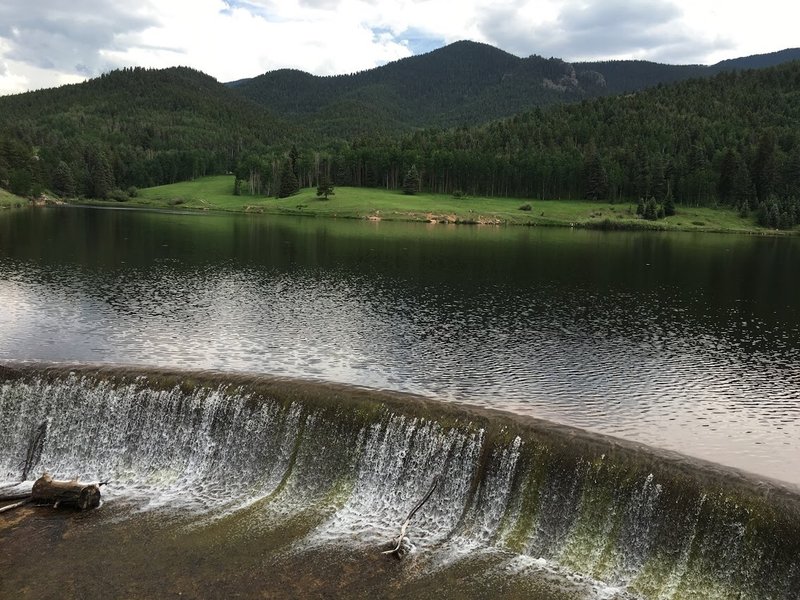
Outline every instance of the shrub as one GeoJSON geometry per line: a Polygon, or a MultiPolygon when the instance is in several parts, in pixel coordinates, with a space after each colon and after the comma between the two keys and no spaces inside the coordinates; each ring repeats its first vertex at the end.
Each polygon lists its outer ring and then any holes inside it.
{"type": "Polygon", "coordinates": [[[108,195],[108,198],[114,200],[118,202],[123,202],[128,201],[129,197],[127,193],[118,188],[114,188],[108,195]]]}
{"type": "Polygon", "coordinates": [[[527,203],[525,204],[520,206],[519,209],[519,210],[524,211],[530,211],[533,209],[532,208],[531,204],[527,203]]]}

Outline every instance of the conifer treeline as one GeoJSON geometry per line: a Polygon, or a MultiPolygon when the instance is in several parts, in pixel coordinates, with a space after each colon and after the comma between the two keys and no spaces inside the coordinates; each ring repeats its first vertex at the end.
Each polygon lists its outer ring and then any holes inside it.
{"type": "Polygon", "coordinates": [[[307,149],[297,160],[301,185],[312,186],[321,171],[333,178],[335,184],[402,189],[404,176],[413,165],[419,170],[422,190],[451,194],[459,191],[474,195],[507,196],[526,198],[584,198],[617,201],[655,198],[660,203],[671,197],[684,204],[707,205],[722,203],[751,210],[772,199],[800,198],[800,62],[766,70],[723,74],[711,79],[698,79],[671,86],[663,86],[633,95],[598,99],[577,104],[539,109],[480,127],[422,130],[400,137],[367,137],[328,146],[325,150],[307,149]]]}
{"type": "Polygon", "coordinates": [[[800,62],[763,70],[732,73],[655,88],[627,96],[608,97],[532,111],[481,126],[425,129],[406,133],[342,138],[330,122],[321,128],[316,120],[281,121],[211,78],[189,69],[119,71],[85,84],[0,99],[0,184],[22,194],[46,188],[60,194],[105,197],[126,189],[174,182],[210,174],[235,172],[239,194],[279,195],[283,173],[302,187],[316,187],[322,174],[336,185],[374,186],[400,190],[411,166],[418,170],[422,191],[536,198],[581,198],[626,200],[674,198],[679,203],[710,205],[720,202],[750,210],[763,205],[768,216],[775,205],[780,215],[791,211],[800,193],[800,62]]]}

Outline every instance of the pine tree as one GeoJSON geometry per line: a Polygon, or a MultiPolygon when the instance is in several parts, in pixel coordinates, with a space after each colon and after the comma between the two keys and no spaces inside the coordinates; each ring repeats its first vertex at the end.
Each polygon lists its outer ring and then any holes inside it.
{"type": "Polygon", "coordinates": [[[33,179],[29,169],[22,168],[12,170],[9,176],[9,188],[12,193],[19,196],[28,196],[31,192],[33,183],[33,179]]]}
{"type": "Polygon", "coordinates": [[[780,210],[777,204],[773,202],[770,207],[768,211],[768,226],[775,229],[778,229],[780,225],[780,210]]]}
{"type": "Polygon", "coordinates": [[[295,178],[299,181],[299,159],[300,155],[295,145],[293,145],[289,153],[289,158],[291,169],[293,173],[295,178]]]}
{"type": "Polygon", "coordinates": [[[775,157],[775,140],[768,132],[761,136],[753,163],[752,176],[756,195],[759,201],[763,201],[769,197],[773,190],[776,172],[775,157]]]}
{"type": "Polygon", "coordinates": [[[664,159],[659,156],[654,159],[650,180],[651,182],[651,194],[658,200],[665,200],[669,188],[666,177],[666,167],[664,159]]]}
{"type": "Polygon", "coordinates": [[[299,182],[293,171],[291,160],[286,160],[281,171],[277,196],[280,198],[288,197],[298,192],[299,190],[299,182]]]}
{"type": "Polygon", "coordinates": [[[769,211],[765,202],[760,202],[758,207],[756,217],[758,224],[764,227],[769,227],[769,211]]]}
{"type": "Polygon", "coordinates": [[[60,161],[53,176],[53,191],[57,194],[64,197],[73,197],[75,194],[75,183],[71,168],[69,166],[66,162],[60,161]]]}
{"type": "Polygon", "coordinates": [[[108,160],[105,153],[101,148],[89,150],[87,161],[87,165],[89,177],[88,186],[88,193],[92,198],[107,199],[114,186],[114,177],[108,160]]]}
{"type": "Polygon", "coordinates": [[[721,203],[730,204],[735,202],[736,194],[735,196],[736,185],[735,180],[739,166],[739,159],[736,153],[729,148],[725,153],[720,164],[719,171],[719,179],[717,189],[721,203]]]}
{"type": "Polygon", "coordinates": [[[733,181],[733,186],[731,198],[734,204],[745,205],[749,208],[753,206],[756,196],[752,180],[745,161],[738,157],[737,158],[733,181]]]}
{"type": "Polygon", "coordinates": [[[320,176],[316,193],[316,197],[322,197],[326,200],[328,200],[329,195],[335,195],[334,187],[327,176],[323,174],[320,176]]]}
{"type": "Polygon", "coordinates": [[[667,193],[665,201],[663,206],[664,212],[664,217],[672,216],[676,214],[676,208],[673,195],[670,189],[667,193]]]}
{"type": "Polygon", "coordinates": [[[656,202],[655,198],[650,198],[645,204],[644,210],[643,217],[648,220],[658,220],[658,206],[656,202]]]}
{"type": "Polygon", "coordinates": [[[591,148],[584,163],[585,183],[585,195],[586,199],[595,201],[605,199],[608,193],[608,175],[595,148],[591,148]]]}
{"type": "Polygon", "coordinates": [[[407,195],[414,195],[420,190],[420,176],[415,165],[412,165],[405,175],[403,182],[403,193],[407,195]]]}
{"type": "Polygon", "coordinates": [[[650,168],[643,149],[639,144],[635,150],[636,154],[636,158],[633,182],[635,194],[643,199],[650,195],[650,168]]]}

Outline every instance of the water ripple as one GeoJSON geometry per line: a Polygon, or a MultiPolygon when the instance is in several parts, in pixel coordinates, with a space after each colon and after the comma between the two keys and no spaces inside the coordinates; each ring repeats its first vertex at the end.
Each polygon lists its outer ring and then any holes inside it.
{"type": "MultiPolygon", "coordinates": [[[[496,242],[522,258],[512,266],[472,247],[485,243],[470,237],[453,241],[455,251],[422,237],[411,258],[391,241],[373,240],[373,251],[364,255],[347,232],[326,239],[313,257],[280,254],[309,245],[307,226],[281,233],[288,243],[197,258],[192,250],[181,250],[181,241],[165,220],[162,253],[146,263],[129,256],[99,266],[86,257],[44,261],[0,243],[0,359],[104,362],[261,372],[322,379],[406,391],[509,410],[621,436],[800,483],[800,303],[790,302],[791,281],[767,281],[771,294],[742,287],[741,296],[719,294],[702,278],[722,265],[683,263],[682,271],[643,281],[634,271],[606,273],[607,266],[579,252],[565,263],[562,234],[538,233],[536,238],[496,242]],[[562,260],[553,271],[539,256],[562,260]]],[[[629,251],[611,247],[603,259],[617,265],[630,263],[629,251]]],[[[746,240],[753,253],[777,240],[746,240]]],[[[659,248],[664,253],[679,253],[686,239],[659,248]]],[[[570,241],[580,248],[582,236],[570,241]]]]}

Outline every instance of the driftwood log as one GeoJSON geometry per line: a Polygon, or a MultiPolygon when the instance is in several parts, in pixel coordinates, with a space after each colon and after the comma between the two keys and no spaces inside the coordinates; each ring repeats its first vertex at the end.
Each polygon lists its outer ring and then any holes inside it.
{"type": "Polygon", "coordinates": [[[34,482],[31,494],[31,502],[38,504],[49,504],[55,507],[70,507],[84,510],[99,507],[101,496],[99,484],[91,484],[81,483],[76,480],[68,481],[54,480],[49,474],[45,474],[34,482]]]}

